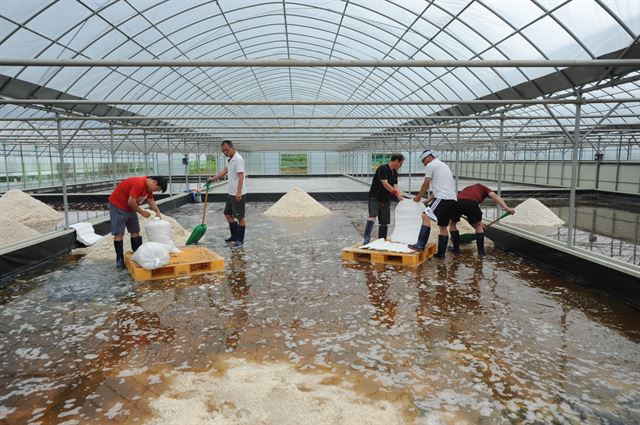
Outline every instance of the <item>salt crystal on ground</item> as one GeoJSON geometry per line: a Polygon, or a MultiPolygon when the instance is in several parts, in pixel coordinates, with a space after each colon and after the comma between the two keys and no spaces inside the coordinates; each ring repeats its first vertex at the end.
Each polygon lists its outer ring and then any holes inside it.
{"type": "Polygon", "coordinates": [[[177,375],[169,390],[149,402],[154,415],[147,424],[214,424],[218,425],[237,424],[291,425],[296,424],[402,424],[408,422],[402,414],[403,406],[386,401],[376,401],[370,400],[342,386],[326,384],[327,375],[312,374],[308,375],[299,372],[287,364],[256,364],[233,358],[224,376],[220,376],[215,373],[198,373],[188,372],[177,375]]]}
{"type": "Polygon", "coordinates": [[[543,204],[535,198],[530,198],[515,207],[516,214],[508,216],[501,220],[501,223],[519,227],[539,233],[544,234],[548,234],[564,224],[564,221],[562,220],[543,204]]]}
{"type": "Polygon", "coordinates": [[[295,187],[290,190],[265,212],[264,215],[275,217],[288,217],[292,218],[309,217],[318,217],[331,214],[330,210],[320,204],[303,190],[299,188],[295,187]]]}

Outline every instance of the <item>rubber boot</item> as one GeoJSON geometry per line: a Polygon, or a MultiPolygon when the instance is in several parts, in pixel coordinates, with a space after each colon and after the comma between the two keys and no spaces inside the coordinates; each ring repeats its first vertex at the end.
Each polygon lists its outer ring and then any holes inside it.
{"type": "Polygon", "coordinates": [[[422,225],[420,229],[418,240],[416,244],[410,245],[409,246],[412,250],[419,251],[423,251],[427,242],[429,238],[431,228],[427,226],[422,225]]]}
{"type": "Polygon", "coordinates": [[[125,267],[124,260],[123,245],[123,241],[115,241],[114,239],[114,246],[116,254],[116,264],[118,268],[123,268],[125,267]]]}
{"type": "Polygon", "coordinates": [[[447,235],[439,235],[438,238],[438,248],[437,252],[434,256],[441,259],[445,258],[446,248],[447,250],[448,239],[449,239],[447,235]]]}
{"type": "Polygon", "coordinates": [[[364,243],[365,245],[369,243],[370,241],[371,234],[374,226],[374,221],[368,220],[367,221],[364,234],[364,243]]]}
{"type": "Polygon", "coordinates": [[[139,237],[133,237],[130,239],[131,243],[132,251],[135,252],[142,244],[143,243],[142,236],[137,236],[139,237]]]}
{"type": "Polygon", "coordinates": [[[455,253],[459,253],[460,251],[460,235],[459,231],[450,231],[451,241],[453,246],[449,248],[449,251],[455,253]]]}
{"type": "Polygon", "coordinates": [[[486,253],[484,247],[484,233],[476,233],[476,243],[478,251],[478,256],[482,257],[486,255],[486,253]]]}
{"type": "Polygon", "coordinates": [[[388,225],[379,225],[378,234],[378,238],[380,238],[387,239],[388,225]]]}
{"type": "Polygon", "coordinates": [[[246,226],[240,226],[238,223],[237,228],[237,239],[234,244],[233,246],[235,247],[239,247],[243,246],[244,242],[245,232],[246,226]]]}
{"type": "Polygon", "coordinates": [[[230,242],[234,242],[237,240],[238,234],[238,230],[239,224],[235,221],[229,223],[228,222],[231,235],[229,238],[225,239],[225,242],[230,243],[230,242]]]}

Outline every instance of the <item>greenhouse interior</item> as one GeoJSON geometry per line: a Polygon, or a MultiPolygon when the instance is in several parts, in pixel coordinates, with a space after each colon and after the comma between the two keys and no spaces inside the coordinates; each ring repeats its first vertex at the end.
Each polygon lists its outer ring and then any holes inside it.
{"type": "Polygon", "coordinates": [[[0,424],[136,423],[141,424],[597,424],[640,423],[640,2],[629,0],[3,0],[0,9],[0,424]]]}

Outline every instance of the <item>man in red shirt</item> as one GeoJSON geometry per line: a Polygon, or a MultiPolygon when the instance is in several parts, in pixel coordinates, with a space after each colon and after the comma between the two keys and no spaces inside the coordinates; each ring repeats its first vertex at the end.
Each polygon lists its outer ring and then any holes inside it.
{"type": "Polygon", "coordinates": [[[151,217],[150,213],[142,209],[140,205],[146,201],[157,216],[161,217],[160,211],[155,203],[153,192],[161,191],[165,192],[167,188],[167,183],[165,178],[161,176],[140,176],[125,179],[117,186],[109,197],[109,205],[111,229],[111,233],[114,237],[114,245],[116,253],[116,263],[118,268],[124,268],[124,251],[123,242],[125,227],[130,234],[132,251],[136,251],[142,243],[142,238],[140,234],[140,227],[137,212],[146,218],[151,217]]]}
{"type": "Polygon", "coordinates": [[[505,210],[511,214],[515,214],[515,210],[509,207],[502,198],[486,186],[479,183],[466,187],[458,193],[456,205],[450,221],[449,229],[453,246],[450,251],[455,252],[459,252],[460,236],[456,223],[460,221],[460,216],[465,216],[470,224],[476,230],[476,242],[479,256],[487,255],[484,249],[484,228],[482,222],[482,212],[479,205],[488,197],[492,199],[505,210]]]}

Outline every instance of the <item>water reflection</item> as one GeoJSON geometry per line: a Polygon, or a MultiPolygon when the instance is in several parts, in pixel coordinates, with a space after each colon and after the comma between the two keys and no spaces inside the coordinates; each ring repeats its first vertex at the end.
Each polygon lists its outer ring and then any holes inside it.
{"type": "Polygon", "coordinates": [[[390,275],[384,266],[373,266],[364,269],[368,291],[368,297],[371,304],[375,309],[374,313],[371,317],[372,320],[381,324],[389,328],[394,325],[396,317],[396,310],[397,302],[391,300],[389,296],[390,282],[390,275]]]}

